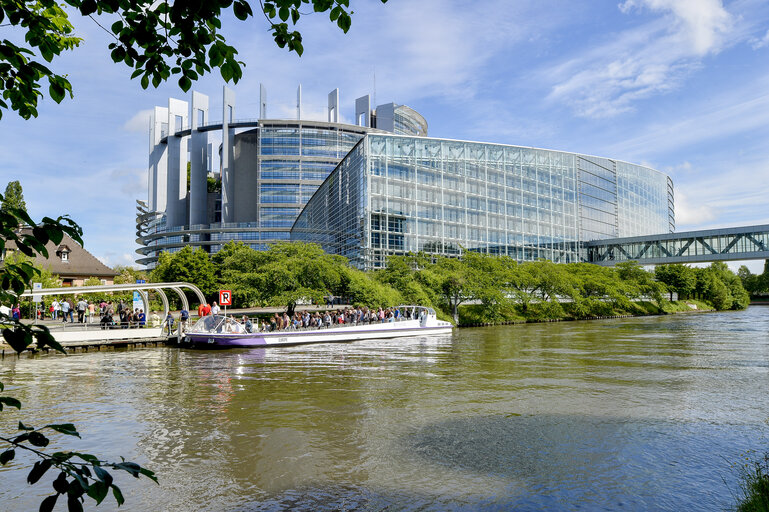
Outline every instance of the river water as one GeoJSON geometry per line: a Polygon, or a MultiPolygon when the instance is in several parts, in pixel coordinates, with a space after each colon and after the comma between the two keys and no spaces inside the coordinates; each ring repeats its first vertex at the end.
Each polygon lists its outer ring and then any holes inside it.
{"type": "MultiPolygon", "coordinates": [[[[448,336],[283,348],[202,351],[157,348],[79,353],[70,356],[8,357],[0,364],[0,376],[9,394],[23,400],[23,414],[4,410],[0,425],[6,433],[21,417],[25,423],[75,422],[84,439],[55,437],[52,446],[137,461],[158,472],[161,485],[124,475],[118,481],[128,501],[120,510],[155,511],[388,510],[723,510],[734,504],[738,465],[748,450],[769,450],[769,308],[754,307],[742,312],[461,329],[448,336]]],[[[48,482],[29,486],[15,462],[0,470],[0,510],[36,510],[42,496],[50,494],[48,482]]],[[[96,510],[116,510],[111,496],[96,510]]]]}

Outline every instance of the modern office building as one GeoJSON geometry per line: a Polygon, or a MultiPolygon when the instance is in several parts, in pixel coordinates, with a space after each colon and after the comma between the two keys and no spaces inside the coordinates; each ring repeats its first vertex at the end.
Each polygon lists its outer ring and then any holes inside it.
{"type": "Polygon", "coordinates": [[[191,104],[171,98],[167,107],[155,107],[150,124],[148,201],[137,201],[137,241],[140,245],[138,263],[153,267],[162,251],[175,252],[188,245],[215,253],[229,240],[240,240],[256,249],[265,249],[268,243],[290,239],[290,229],[299,213],[318,187],[355,144],[368,132],[427,135],[427,124],[423,117],[407,106],[390,103],[372,109],[369,95],[355,101],[355,125],[339,122],[339,89],[328,94],[328,121],[302,120],[301,85],[297,92],[297,115],[295,120],[267,119],[266,89],[260,87],[260,114],[258,119],[235,119],[235,93],[224,87],[222,102],[222,121],[211,123],[209,119],[209,97],[193,91],[191,104]]]}
{"type": "Polygon", "coordinates": [[[430,254],[455,255],[468,251],[508,255],[520,261],[543,258],[558,262],[586,261],[585,241],[674,231],[673,185],[669,177],[651,168],[606,158],[533,148],[420,137],[367,133],[328,177],[302,211],[290,232],[292,240],[320,243],[328,253],[345,255],[354,265],[365,270],[384,267],[387,255],[421,251],[430,254]]]}
{"type": "Polygon", "coordinates": [[[209,98],[194,91],[191,104],[170,98],[168,107],[155,107],[150,126],[149,190],[147,201],[138,201],[137,227],[138,263],[153,267],[162,251],[175,252],[188,245],[216,253],[229,240],[240,240],[256,249],[265,249],[271,241],[296,240],[320,243],[327,252],[347,256],[355,266],[365,269],[382,268],[388,255],[420,251],[432,254],[457,255],[467,250],[508,255],[522,261],[544,258],[559,262],[587,261],[586,241],[674,232],[673,184],[669,177],[651,168],[607,158],[525,147],[429,138],[425,118],[407,106],[390,103],[372,108],[368,95],[355,100],[354,124],[339,123],[339,89],[328,94],[328,121],[303,121],[300,85],[295,120],[268,119],[265,88],[261,86],[259,119],[235,119],[235,93],[224,87],[221,122],[209,123],[209,98]]]}

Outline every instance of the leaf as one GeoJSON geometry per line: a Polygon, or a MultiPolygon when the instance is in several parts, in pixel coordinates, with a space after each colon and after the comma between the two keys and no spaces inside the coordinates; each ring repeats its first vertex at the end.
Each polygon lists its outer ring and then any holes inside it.
{"type": "Polygon", "coordinates": [[[27,477],[27,481],[29,484],[33,484],[37,482],[45,473],[52,466],[52,462],[48,459],[44,459],[44,460],[36,462],[27,477]]]}
{"type": "Polygon", "coordinates": [[[2,333],[5,340],[16,352],[21,353],[31,344],[32,340],[30,333],[23,327],[15,330],[8,328],[3,329],[2,333]]]}
{"type": "Polygon", "coordinates": [[[57,493],[62,494],[66,493],[69,487],[69,483],[67,479],[67,474],[65,471],[61,471],[57,478],[52,483],[54,489],[57,493]]]}
{"type": "Polygon", "coordinates": [[[76,452],[71,455],[78,457],[87,462],[92,463],[99,463],[99,462],[98,458],[93,455],[85,453],[80,453],[76,452]]]}
{"type": "Polygon", "coordinates": [[[70,423],[65,424],[53,424],[47,425],[42,428],[49,428],[63,434],[71,436],[80,437],[80,435],[74,425],[70,423]]]}
{"type": "MultiPolygon", "coordinates": [[[[18,400],[14,398],[10,397],[0,397],[0,404],[5,404],[7,406],[11,407],[15,407],[18,409],[22,408],[21,407],[21,402],[18,400]]],[[[2,406],[0,405],[0,410],[2,410],[2,406]]]]}
{"type": "Polygon", "coordinates": [[[109,489],[108,485],[101,481],[96,481],[90,485],[87,491],[87,495],[96,501],[97,505],[101,503],[104,499],[108,493],[109,489]]]}
{"type": "Polygon", "coordinates": [[[50,512],[53,510],[59,495],[60,494],[56,494],[47,497],[42,501],[39,508],[39,512],[50,512]]]}
{"type": "Polygon", "coordinates": [[[113,495],[119,507],[120,506],[125,502],[125,501],[121,491],[118,486],[117,486],[113,484],[112,487],[113,495]]]}
{"type": "Polygon", "coordinates": [[[48,445],[50,441],[46,436],[41,433],[37,431],[29,432],[29,442],[34,446],[40,447],[44,447],[48,445]]]}
{"type": "Polygon", "coordinates": [[[83,510],[82,504],[79,498],[76,497],[69,494],[67,503],[69,512],[82,512],[83,510]]]}
{"type": "Polygon", "coordinates": [[[35,430],[33,427],[28,427],[24,425],[21,421],[19,421],[18,426],[18,430],[30,431],[35,430]]]}
{"type": "Polygon", "coordinates": [[[97,4],[96,0],[84,0],[80,6],[80,11],[83,16],[87,16],[94,13],[97,9],[97,4]]]}
{"type": "MultiPolygon", "coordinates": [[[[111,474],[98,465],[94,465],[93,468],[97,477],[102,481],[108,486],[112,485],[113,478],[111,474]]],[[[106,494],[106,489],[105,492],[106,494]]]]}
{"type": "Polygon", "coordinates": [[[14,459],[15,455],[15,451],[14,449],[10,449],[0,453],[0,464],[4,465],[8,463],[10,461],[14,459]]]}

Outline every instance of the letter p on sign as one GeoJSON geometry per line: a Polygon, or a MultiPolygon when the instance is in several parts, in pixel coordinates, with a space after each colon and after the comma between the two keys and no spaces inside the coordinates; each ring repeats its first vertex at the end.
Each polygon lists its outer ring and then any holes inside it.
{"type": "Polygon", "coordinates": [[[230,306],[232,303],[232,292],[229,290],[220,290],[219,293],[219,304],[223,306],[230,306]]]}

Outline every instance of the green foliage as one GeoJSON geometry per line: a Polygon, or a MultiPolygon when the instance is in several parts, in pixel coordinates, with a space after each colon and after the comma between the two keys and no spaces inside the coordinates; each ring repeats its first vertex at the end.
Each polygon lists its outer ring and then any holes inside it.
{"type": "MultiPolygon", "coordinates": [[[[15,180],[8,183],[5,192],[3,200],[0,204],[0,209],[15,208],[27,212],[26,204],[24,200],[22,187],[19,181],[15,180]]],[[[1,110],[0,112],[0,118],[1,116],[1,110]]]]}
{"type": "MultiPolygon", "coordinates": [[[[139,280],[147,280],[148,278],[147,271],[136,269],[130,266],[117,265],[112,269],[119,274],[114,277],[114,284],[131,284],[135,283],[139,280]]],[[[99,281],[95,285],[101,284],[99,281]]]]}
{"type": "MultiPolygon", "coordinates": [[[[52,483],[54,493],[43,500],[39,510],[51,511],[61,495],[67,500],[68,510],[81,510],[86,495],[99,505],[111,490],[119,506],[125,501],[109,470],[126,471],[136,478],[142,475],[158,482],[153,472],[132,462],[122,461],[118,463],[104,461],[91,454],[62,451],[50,453],[41,450],[50,444],[49,431],[62,435],[80,437],[76,427],[70,423],[48,425],[38,428],[26,425],[20,421],[17,435],[0,435],[0,441],[8,445],[0,454],[0,465],[5,465],[14,460],[18,451],[30,453],[38,459],[33,465],[27,476],[27,482],[31,485],[36,483],[53,468],[58,474],[52,483]]],[[[21,293],[30,288],[33,280],[54,279],[29,261],[35,254],[48,255],[45,245],[49,240],[59,244],[65,233],[81,244],[82,229],[66,216],[55,220],[47,217],[39,224],[34,223],[23,209],[12,206],[0,209],[0,252],[9,240],[14,241],[21,255],[6,259],[0,273],[0,303],[16,303],[21,293]],[[21,225],[34,226],[31,235],[20,231],[21,225]]],[[[6,342],[17,352],[25,351],[35,340],[38,347],[50,347],[65,354],[63,347],[55,341],[46,327],[34,325],[25,325],[0,313],[0,321],[4,326],[2,333],[6,342]]],[[[7,407],[22,409],[22,403],[17,399],[9,396],[0,396],[0,411],[7,407]]],[[[5,389],[0,382],[0,393],[5,389]]]]}
{"type": "Polygon", "coordinates": [[[750,460],[741,467],[740,476],[740,486],[742,494],[738,499],[737,507],[734,509],[738,512],[769,512],[769,454],[764,454],[763,459],[755,460],[750,460]]]}
{"type": "Polygon", "coordinates": [[[186,246],[176,253],[162,252],[156,267],[152,271],[150,276],[152,282],[177,282],[181,281],[193,283],[207,296],[213,296],[217,290],[217,283],[215,278],[213,266],[208,254],[199,247],[193,250],[190,246],[186,246]]]}
{"type": "MultiPolygon", "coordinates": [[[[254,16],[254,10],[247,0],[208,0],[197,2],[156,2],[152,0],[135,0],[129,3],[104,0],[65,0],[66,4],[77,9],[81,16],[90,18],[111,34],[113,40],[108,46],[112,60],[125,65],[132,70],[131,79],[139,79],[141,88],[156,87],[173,77],[183,91],[189,90],[192,82],[217,68],[224,81],[237,83],[242,76],[244,63],[237,58],[239,52],[227,42],[221,31],[221,19],[230,9],[238,20],[245,21],[254,16]]],[[[42,97],[41,80],[48,80],[48,95],[58,103],[68,94],[72,98],[72,87],[65,74],[58,75],[34,58],[36,50],[48,64],[65,50],[73,50],[82,40],[72,35],[74,30],[66,12],[54,0],[0,0],[0,25],[9,25],[20,32],[18,39],[25,42],[20,46],[5,39],[0,41],[0,116],[9,106],[25,119],[37,116],[37,101],[42,97]]],[[[276,45],[302,55],[303,49],[301,33],[294,28],[302,16],[307,14],[303,7],[311,7],[315,13],[328,13],[330,20],[346,33],[350,29],[352,11],[347,0],[266,0],[258,6],[270,29],[276,45]]]]}
{"type": "Polygon", "coordinates": [[[696,279],[695,274],[692,268],[682,264],[668,264],[666,265],[660,265],[655,268],[655,275],[656,279],[666,285],[670,293],[672,301],[672,293],[677,293],[680,300],[689,296],[696,290],[696,279]]]}

